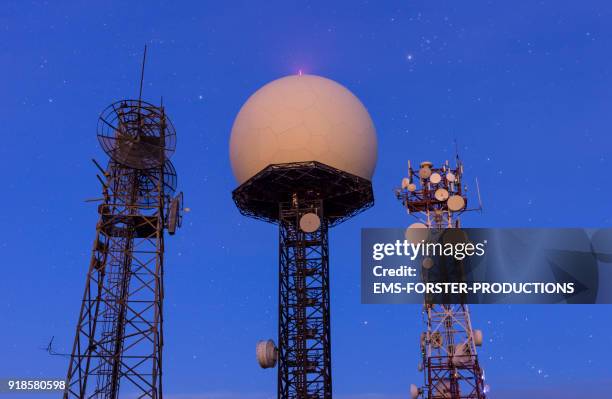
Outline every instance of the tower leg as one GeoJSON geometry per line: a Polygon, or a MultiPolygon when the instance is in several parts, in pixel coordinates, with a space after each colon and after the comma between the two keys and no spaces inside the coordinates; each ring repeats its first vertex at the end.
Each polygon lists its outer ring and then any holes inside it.
{"type": "Polygon", "coordinates": [[[280,233],[279,260],[279,320],[278,399],[328,399],[332,397],[331,367],[330,316],[329,283],[328,225],[323,213],[322,200],[299,200],[295,197],[292,203],[281,203],[279,222],[280,233]],[[302,231],[299,226],[300,217],[307,213],[316,213],[321,220],[321,228],[311,233],[302,231]]]}
{"type": "Polygon", "coordinates": [[[99,207],[100,218],[97,227],[97,234],[89,269],[70,362],[64,398],[95,398],[116,399],[128,395],[140,398],[161,399],[162,304],[163,300],[163,225],[165,202],[161,178],[156,187],[147,191],[147,204],[142,203],[142,189],[139,183],[143,177],[139,171],[111,163],[106,184],[110,194],[105,192],[106,201],[99,207]]]}

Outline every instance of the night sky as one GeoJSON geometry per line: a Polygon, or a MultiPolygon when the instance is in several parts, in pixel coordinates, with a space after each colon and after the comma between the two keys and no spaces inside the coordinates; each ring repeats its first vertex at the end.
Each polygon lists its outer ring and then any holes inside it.
{"type": "MultiPolygon", "coordinates": [[[[236,185],[228,160],[228,141],[233,119],[248,96],[268,81],[303,70],[339,81],[355,93],[370,111],[379,135],[379,160],[374,179],[375,207],[330,231],[334,394],[341,399],[407,398],[409,384],[423,382],[418,370],[421,306],[360,305],[359,243],[360,227],[403,227],[413,222],[392,195],[405,173],[407,160],[440,162],[453,157],[456,137],[469,181],[478,176],[485,210],[464,217],[466,227],[611,226],[612,112],[612,3],[605,1],[482,1],[258,2],[39,2],[3,1],[0,7],[0,169],[2,173],[0,228],[0,377],[65,377],[69,359],[42,351],[52,336],[58,353],[71,350],[97,218],[96,204],[83,202],[101,195],[91,158],[107,162],[95,135],[98,115],[112,101],[137,97],[143,44],[149,47],[143,99],[158,103],[161,97],[177,130],[177,150],[173,158],[190,212],[181,231],[166,241],[164,388],[168,399],[259,399],[275,397],[276,370],[260,370],[255,361],[255,341],[277,335],[277,227],[239,215],[230,197],[236,185]]],[[[478,351],[493,398],[609,398],[612,387],[612,307],[603,305],[499,306],[472,306],[472,325],[485,331],[485,345],[478,351]]]]}

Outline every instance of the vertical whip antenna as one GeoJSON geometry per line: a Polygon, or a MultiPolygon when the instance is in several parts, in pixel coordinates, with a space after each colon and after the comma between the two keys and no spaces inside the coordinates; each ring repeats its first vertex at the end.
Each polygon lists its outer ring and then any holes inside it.
{"type": "Polygon", "coordinates": [[[139,90],[139,106],[141,101],[142,95],[144,78],[144,74],[146,61],[147,47],[145,43],[142,62],[141,73],[140,85],[139,90]]]}
{"type": "Polygon", "coordinates": [[[455,154],[456,164],[458,167],[461,163],[459,155],[458,144],[458,142],[456,138],[454,140],[455,150],[455,154]]]}

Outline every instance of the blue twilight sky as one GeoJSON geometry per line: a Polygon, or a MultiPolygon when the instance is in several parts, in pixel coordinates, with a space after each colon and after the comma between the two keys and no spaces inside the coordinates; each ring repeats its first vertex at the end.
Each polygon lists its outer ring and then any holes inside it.
{"type": "MultiPolygon", "coordinates": [[[[56,351],[70,350],[97,218],[96,206],[83,200],[99,196],[100,188],[90,158],[106,159],[95,138],[98,113],[112,101],[136,96],[143,43],[150,45],[144,98],[157,103],[161,95],[179,134],[174,161],[191,211],[182,230],[167,242],[164,372],[167,399],[259,399],[275,397],[276,371],[258,369],[253,353],[256,340],[276,336],[277,236],[275,226],[241,217],[229,197],[236,184],[228,164],[228,138],[233,119],[247,97],[266,82],[299,71],[327,76],[349,87],[369,109],[379,134],[379,160],[374,179],[376,207],[331,231],[332,328],[334,392],[340,399],[407,398],[409,383],[423,381],[416,369],[419,358],[420,306],[359,304],[359,236],[361,227],[406,226],[410,221],[391,192],[403,176],[407,159],[439,162],[453,156],[453,138],[458,138],[468,178],[479,177],[486,212],[464,218],[469,226],[610,226],[612,219],[610,174],[612,167],[612,3],[605,1],[346,1],[84,2],[32,2],[3,0],[0,5],[0,168],[2,175],[0,227],[0,377],[65,377],[67,359],[49,356],[41,349],[54,335],[56,351]]],[[[479,352],[493,398],[608,398],[612,389],[612,310],[611,306],[472,306],[474,327],[483,329],[487,341],[479,352]]]]}

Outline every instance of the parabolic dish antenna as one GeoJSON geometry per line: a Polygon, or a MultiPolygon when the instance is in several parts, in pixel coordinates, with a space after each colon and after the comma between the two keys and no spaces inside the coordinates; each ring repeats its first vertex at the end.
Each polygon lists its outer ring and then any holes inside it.
{"type": "Polygon", "coordinates": [[[437,184],[441,182],[442,178],[440,174],[436,172],[435,172],[431,174],[430,178],[430,182],[434,184],[437,184]]]}
{"type": "Polygon", "coordinates": [[[419,395],[419,391],[418,387],[414,384],[411,384],[410,387],[410,393],[411,399],[417,399],[419,395]]]}
{"type": "Polygon", "coordinates": [[[407,189],[410,184],[410,180],[407,178],[403,178],[402,181],[401,188],[403,189],[407,189]]]}
{"type": "Polygon", "coordinates": [[[461,210],[464,209],[465,205],[465,200],[462,196],[458,195],[453,195],[448,199],[447,204],[449,210],[456,212],[461,210]]]}
{"type": "Polygon", "coordinates": [[[422,241],[427,240],[430,232],[426,225],[422,223],[418,222],[410,225],[405,231],[405,239],[410,243],[418,243],[422,241]]]}
{"type": "Polygon", "coordinates": [[[277,361],[278,355],[278,350],[273,340],[262,340],[257,343],[256,348],[256,357],[260,367],[264,368],[270,368],[275,367],[277,361]]]}
{"type": "Polygon", "coordinates": [[[320,228],[321,224],[321,220],[320,220],[319,216],[314,213],[305,213],[300,219],[299,225],[301,230],[307,233],[311,233],[316,231],[320,228]]]}
{"type": "Polygon", "coordinates": [[[168,159],[164,162],[163,171],[158,168],[154,168],[143,170],[139,175],[139,189],[148,192],[157,190],[161,179],[160,175],[163,174],[163,182],[161,182],[162,190],[166,195],[171,195],[175,192],[177,185],[177,173],[171,161],[168,159]]]}
{"type": "Polygon", "coordinates": [[[444,201],[448,199],[449,198],[449,194],[447,190],[443,188],[440,188],[435,191],[434,195],[437,201],[444,201]]]}
{"type": "Polygon", "coordinates": [[[433,268],[434,263],[433,259],[430,257],[424,257],[422,261],[422,265],[424,269],[429,270],[432,266],[433,268]]]}
{"type": "Polygon", "coordinates": [[[455,175],[451,172],[448,172],[446,175],[446,180],[449,182],[454,182],[456,179],[455,175]]]}
{"type": "Polygon", "coordinates": [[[99,142],[104,151],[115,161],[130,168],[141,169],[148,169],[162,165],[175,151],[176,133],[172,124],[163,112],[163,108],[138,100],[125,100],[112,104],[104,110],[99,118],[97,133],[99,142]]]}
{"type": "Polygon", "coordinates": [[[408,191],[411,192],[412,192],[416,191],[416,185],[414,183],[410,183],[407,187],[408,191]]]}
{"type": "Polygon", "coordinates": [[[461,367],[469,365],[471,362],[471,356],[469,346],[467,342],[463,342],[456,346],[452,358],[452,364],[457,367],[461,367]]]}
{"type": "Polygon", "coordinates": [[[427,166],[424,166],[420,168],[419,173],[419,177],[422,179],[426,179],[430,177],[432,173],[431,169],[427,166]]]}
{"type": "Polygon", "coordinates": [[[478,346],[482,346],[483,342],[483,334],[482,330],[476,329],[474,330],[473,331],[473,340],[475,345],[478,346]]]}

